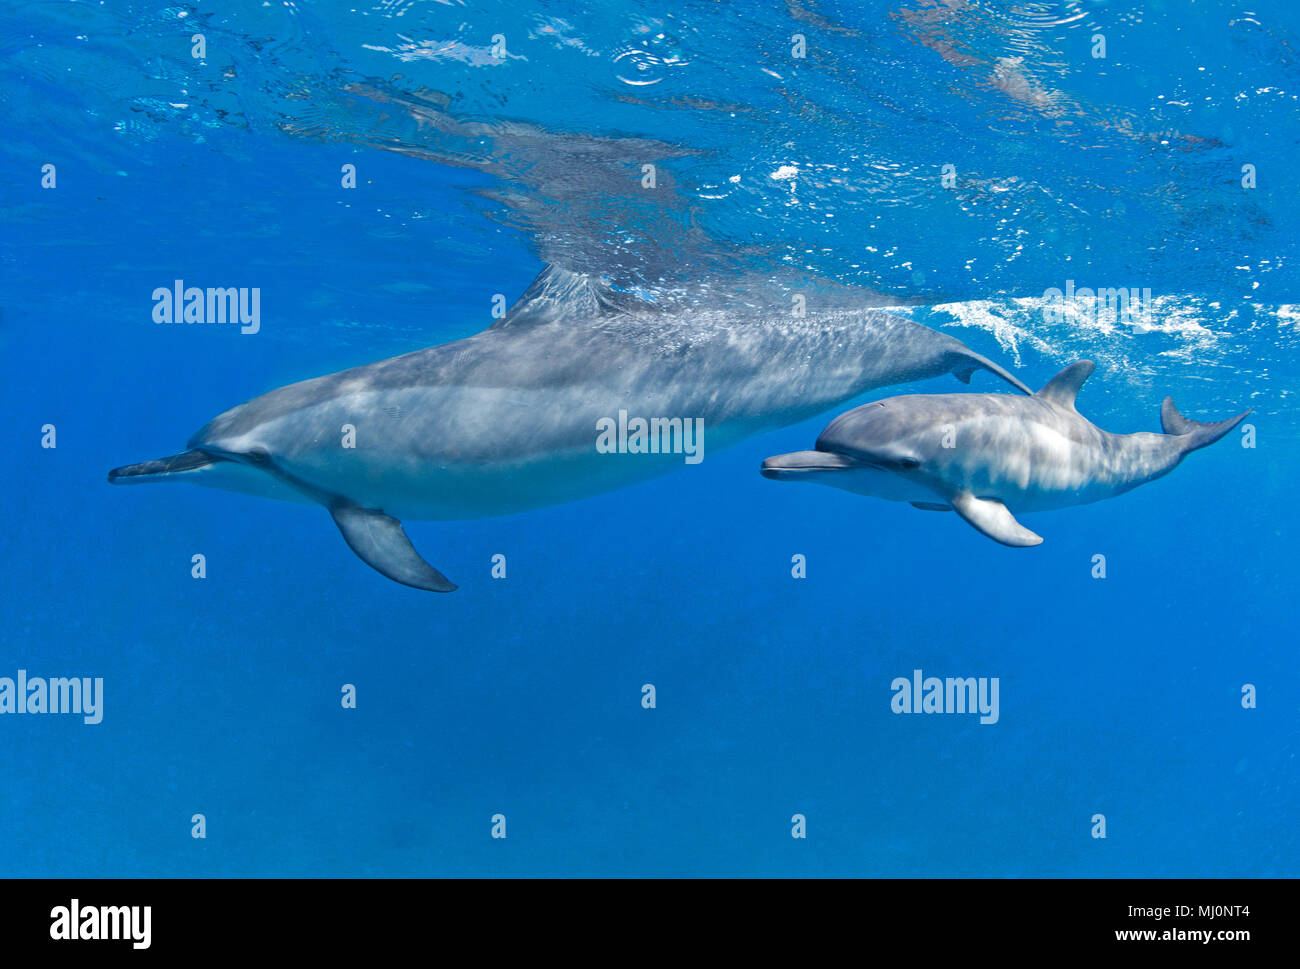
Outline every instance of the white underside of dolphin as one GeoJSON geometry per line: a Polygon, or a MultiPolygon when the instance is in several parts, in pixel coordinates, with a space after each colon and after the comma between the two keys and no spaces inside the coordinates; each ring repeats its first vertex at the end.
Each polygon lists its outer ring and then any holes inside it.
{"type": "Polygon", "coordinates": [[[825,484],[858,494],[911,503],[922,510],[955,511],[980,532],[1008,546],[1036,546],[1044,540],[1017,520],[1013,514],[1058,509],[1114,497],[1171,472],[1188,453],[1218,441],[1251,412],[1214,424],[1188,420],[1167,397],[1160,410],[1164,433],[1111,434],[1093,425],[1075,409],[1076,396],[1095,366],[1088,360],[1071,364],[1032,397],[991,394],[920,395],[900,396],[863,405],[836,417],[821,434],[813,450],[768,457],[760,471],[771,479],[825,484]]]}
{"type": "Polygon", "coordinates": [[[177,480],[278,499],[319,503],[329,510],[353,552],[390,579],[421,589],[446,592],[456,587],[419,556],[405,536],[399,520],[452,520],[507,514],[595,495],[684,466],[682,453],[603,453],[597,446],[599,422],[629,416],[702,421],[707,454],[767,430],[804,420],[873,388],[952,373],[968,383],[975,370],[987,370],[1028,394],[1022,382],[955,339],[900,317],[876,311],[839,312],[798,318],[748,319],[734,311],[664,312],[592,280],[551,267],[544,271],[500,322],[470,338],[280,388],[223,413],[194,435],[183,453],[110,471],[113,483],[177,480]]]}

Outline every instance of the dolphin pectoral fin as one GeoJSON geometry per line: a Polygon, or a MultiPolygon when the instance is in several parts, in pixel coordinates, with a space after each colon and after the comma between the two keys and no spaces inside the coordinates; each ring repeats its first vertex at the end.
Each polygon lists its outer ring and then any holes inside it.
{"type": "Polygon", "coordinates": [[[401,584],[428,591],[453,592],[458,587],[421,558],[406,535],[399,520],[380,511],[362,508],[356,505],[340,503],[330,507],[330,513],[348,545],[364,562],[385,576],[401,584]]]}
{"type": "Polygon", "coordinates": [[[1015,547],[1029,547],[1041,544],[1043,539],[1019,523],[1003,503],[995,499],[981,499],[968,492],[963,492],[953,496],[952,505],[959,515],[980,532],[1002,544],[1015,547]]]}
{"type": "Polygon", "coordinates": [[[947,504],[935,502],[915,502],[909,502],[912,506],[921,510],[925,510],[945,512],[953,510],[952,506],[947,504]]]}

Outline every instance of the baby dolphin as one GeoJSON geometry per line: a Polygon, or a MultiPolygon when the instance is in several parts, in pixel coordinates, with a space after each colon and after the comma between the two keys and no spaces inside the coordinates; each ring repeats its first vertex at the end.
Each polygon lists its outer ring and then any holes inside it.
{"type": "Polygon", "coordinates": [[[1181,415],[1169,396],[1162,402],[1161,419],[1164,433],[1111,434],[1095,426],[1075,409],[1075,397],[1095,366],[1085,359],[1066,368],[1032,397],[991,394],[907,395],[866,404],[837,416],[819,436],[814,450],[769,457],[760,472],[773,480],[818,482],[858,494],[908,502],[923,510],[955,511],[976,529],[1002,544],[1018,547],[1036,546],[1044,540],[1017,521],[1012,512],[1034,512],[1090,503],[1118,495],[1171,472],[1188,453],[1210,445],[1235,428],[1250,412],[1216,423],[1198,423],[1181,415]]]}

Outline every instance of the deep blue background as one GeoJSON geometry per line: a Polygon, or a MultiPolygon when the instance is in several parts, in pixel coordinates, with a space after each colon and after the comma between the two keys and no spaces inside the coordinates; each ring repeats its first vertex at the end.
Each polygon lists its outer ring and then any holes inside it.
{"type": "MultiPolygon", "coordinates": [[[[783,6],[582,9],[318,4],[295,7],[19,4],[0,20],[5,139],[0,139],[0,343],[4,473],[0,480],[0,674],[103,676],[107,709],[98,727],[71,717],[0,717],[0,873],[11,875],[604,874],[1297,874],[1297,678],[1294,655],[1296,208],[1294,15],[1282,4],[1171,4],[1114,12],[1103,4],[1054,4],[1039,24],[980,3],[954,22],[916,21],[929,7],[901,2],[819,7],[794,21],[783,6]],[[418,548],[462,588],[452,596],[424,595],[383,580],[355,560],[322,510],[195,488],[109,488],[108,468],[170,453],[213,414],[274,386],[466,335],[485,327],[493,293],[515,299],[548,258],[644,279],[674,251],[689,275],[693,247],[869,288],[1041,384],[1078,355],[1099,360],[1079,407],[1107,430],[1154,430],[1165,392],[1191,417],[1216,420],[1253,405],[1258,448],[1242,449],[1236,432],[1160,481],[1113,502],[1025,519],[1047,542],[1033,551],[998,547],[950,515],[765,481],[754,472],[762,456],[810,446],[825,419],[756,439],[662,479],[573,505],[490,521],[406,525],[418,548]],[[1163,301],[1152,328],[1046,326],[1032,301],[1072,277],[1081,285],[1150,286],[1163,301]],[[179,276],[192,284],[262,287],[262,332],[152,324],[150,292],[179,276]],[[928,674],[1000,677],[1001,722],[891,714],[889,682],[920,667],[928,674]],[[360,83],[406,98],[450,95],[453,115],[491,126],[484,153],[355,90],[360,83]],[[520,60],[395,56],[405,42],[482,47],[503,30],[520,60]],[[659,51],[655,85],[619,81],[627,49],[659,51]],[[644,157],[661,166],[665,191],[646,210],[635,176],[644,157]],[[1034,79],[1028,101],[998,77],[1017,56],[1034,79]],[[187,53],[193,23],[207,30],[211,56],[200,66],[187,53]],[[965,180],[956,196],[937,187],[939,165],[953,161],[965,180]],[[585,137],[596,141],[543,178],[536,173],[585,137]],[[803,31],[814,53],[791,65],[788,36],[803,31]],[[1097,29],[1113,51],[1103,66],[1086,53],[1097,29]],[[505,122],[535,125],[536,138],[511,141],[505,122]],[[493,813],[508,815],[509,839],[488,837],[493,813]],[[339,188],[340,164],[359,168],[358,189],[339,188]],[[340,709],[341,684],[358,685],[358,709],[340,709]],[[1259,709],[1241,709],[1242,683],[1259,687],[1259,709]],[[1253,194],[1238,184],[1245,162],[1261,172],[1253,194]],[[496,552],[508,555],[509,579],[488,577],[496,552]],[[794,812],[808,816],[808,840],[789,837],[794,812]],[[39,188],[43,163],[58,165],[58,188],[39,188]],[[808,579],[789,577],[793,553],[808,556],[808,579]],[[193,813],[207,815],[207,840],[188,836],[193,813]],[[782,164],[800,168],[799,185],[769,177],[782,164]],[[193,553],[207,555],[208,579],[189,577],[193,553]],[[1107,840],[1089,837],[1093,813],[1107,815],[1107,840]],[[43,424],[58,426],[58,449],[39,447],[43,424]],[[658,687],[658,709],[639,706],[645,682],[658,687]],[[1089,577],[1095,553],[1107,556],[1108,578],[1089,577]]],[[[896,392],[958,390],[946,379],[896,392]]]]}

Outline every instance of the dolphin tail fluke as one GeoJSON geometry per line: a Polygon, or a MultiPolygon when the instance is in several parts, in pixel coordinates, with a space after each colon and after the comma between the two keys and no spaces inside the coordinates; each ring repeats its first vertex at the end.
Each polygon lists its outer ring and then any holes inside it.
{"type": "Polygon", "coordinates": [[[958,358],[951,369],[953,374],[964,383],[970,383],[972,376],[976,370],[985,369],[1014,386],[1026,395],[1033,396],[1033,391],[1025,384],[1009,372],[994,362],[963,346],[958,353],[958,358]]]}
{"type": "Polygon", "coordinates": [[[108,482],[115,484],[134,484],[161,480],[188,472],[200,470],[225,459],[212,455],[200,450],[188,450],[183,452],[163,458],[116,468],[108,472],[108,482]]]}
{"type": "Polygon", "coordinates": [[[406,535],[400,521],[378,510],[366,509],[348,503],[339,503],[330,508],[330,513],[350,548],[367,564],[388,578],[405,585],[428,591],[453,592],[457,587],[419,555],[406,535]]]}
{"type": "Polygon", "coordinates": [[[1182,443],[1184,453],[1203,448],[1217,441],[1234,428],[1251,413],[1251,409],[1246,411],[1236,417],[1217,422],[1199,422],[1187,418],[1178,411],[1171,397],[1165,397],[1161,407],[1161,421],[1163,429],[1166,434],[1184,439],[1182,443]]]}

